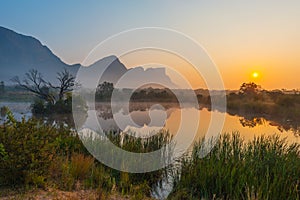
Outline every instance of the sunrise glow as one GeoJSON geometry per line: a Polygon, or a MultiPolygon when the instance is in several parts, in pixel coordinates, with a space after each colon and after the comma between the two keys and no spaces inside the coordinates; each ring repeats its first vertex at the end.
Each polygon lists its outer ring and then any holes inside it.
{"type": "Polygon", "coordinates": [[[257,72],[253,72],[252,75],[252,77],[256,79],[257,78],[259,77],[259,73],[257,72]]]}

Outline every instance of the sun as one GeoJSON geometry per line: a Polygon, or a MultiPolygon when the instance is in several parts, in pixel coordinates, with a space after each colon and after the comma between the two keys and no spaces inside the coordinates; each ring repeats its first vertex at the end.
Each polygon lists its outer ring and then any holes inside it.
{"type": "Polygon", "coordinates": [[[259,77],[259,73],[257,72],[253,72],[252,75],[253,78],[258,78],[259,77]]]}

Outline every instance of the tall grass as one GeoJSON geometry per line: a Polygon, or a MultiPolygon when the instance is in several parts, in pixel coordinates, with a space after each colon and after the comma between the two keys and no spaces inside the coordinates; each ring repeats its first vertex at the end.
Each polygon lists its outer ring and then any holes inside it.
{"type": "Polygon", "coordinates": [[[181,158],[181,168],[178,170],[174,179],[174,188],[172,194],[168,199],[199,199],[203,198],[208,199],[300,199],[300,144],[294,144],[288,145],[284,139],[279,139],[279,136],[265,137],[263,136],[257,137],[252,141],[247,143],[242,140],[241,136],[237,133],[227,134],[221,136],[217,144],[206,158],[199,158],[199,153],[201,150],[201,143],[198,143],[194,146],[192,155],[181,158]]]}
{"type": "MultiPolygon", "coordinates": [[[[167,171],[170,168],[165,168],[154,171],[145,173],[134,173],[122,172],[115,170],[111,170],[111,174],[115,179],[117,186],[117,190],[122,194],[134,194],[140,197],[143,196],[150,196],[152,188],[159,186],[159,185],[167,175],[167,171]]],[[[151,137],[143,138],[139,138],[133,137],[134,133],[127,134],[121,135],[108,134],[108,138],[112,143],[126,151],[130,152],[141,153],[146,153],[155,151],[167,146],[172,140],[172,135],[167,131],[162,131],[151,137]]],[[[111,153],[111,157],[118,158],[122,160],[122,152],[119,156],[117,152],[110,152],[108,148],[103,148],[104,150],[100,152],[103,154],[107,153],[106,156],[109,156],[111,153]]],[[[166,149],[166,152],[163,152],[160,158],[156,159],[166,159],[170,158],[173,145],[169,145],[166,149]]],[[[141,163],[141,159],[137,156],[136,159],[130,160],[130,165],[133,166],[138,165],[140,166],[146,163],[141,163]]],[[[103,146],[106,144],[101,141],[101,145],[103,146]]],[[[151,164],[156,165],[153,163],[147,163],[147,166],[151,164]]],[[[93,142],[98,145],[94,138],[93,142]]],[[[121,162],[128,162],[128,160],[124,160],[121,162]]],[[[100,153],[98,151],[94,153],[100,153]]]]}
{"type": "MultiPolygon", "coordinates": [[[[168,174],[174,174],[174,189],[169,199],[199,199],[203,198],[210,199],[300,199],[300,144],[290,144],[277,136],[267,137],[261,136],[248,143],[244,142],[238,133],[222,135],[213,149],[205,158],[201,158],[199,153],[203,150],[201,142],[195,144],[192,154],[179,159],[177,168],[167,169],[163,169],[148,173],[137,174],[118,171],[105,166],[92,158],[76,135],[67,127],[60,127],[48,125],[33,119],[17,121],[8,113],[8,119],[0,128],[0,186],[14,187],[18,185],[40,187],[53,187],[64,190],[89,189],[97,189],[102,195],[116,191],[124,195],[130,194],[137,199],[142,199],[150,195],[152,189],[161,183],[168,174]]],[[[108,137],[113,143],[127,151],[144,153],[157,150],[171,142],[172,138],[168,132],[162,132],[154,136],[146,139],[137,138],[130,136],[112,135],[108,137]]]]}
{"type": "MultiPolygon", "coordinates": [[[[50,125],[34,119],[23,120],[19,122],[14,119],[13,115],[9,113],[6,120],[3,125],[0,125],[0,189],[3,187],[21,187],[25,186],[26,188],[37,187],[47,188],[52,187],[68,191],[82,189],[96,189],[102,194],[117,191],[125,195],[129,194],[138,199],[142,199],[150,195],[152,187],[160,182],[165,175],[164,169],[149,173],[137,174],[122,172],[115,170],[103,165],[93,158],[89,154],[78,137],[70,127],[50,125]]],[[[119,147],[132,152],[150,152],[158,149],[170,142],[171,136],[167,132],[163,132],[152,137],[145,139],[141,139],[129,136],[122,137],[121,135],[110,135],[109,139],[119,147]]]]}

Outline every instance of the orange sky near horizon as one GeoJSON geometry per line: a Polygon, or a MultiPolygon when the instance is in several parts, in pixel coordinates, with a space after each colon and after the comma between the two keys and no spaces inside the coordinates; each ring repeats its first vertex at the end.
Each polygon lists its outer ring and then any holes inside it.
{"type": "MultiPolygon", "coordinates": [[[[285,88],[290,89],[300,89],[300,85],[298,80],[298,76],[300,73],[300,68],[287,66],[296,66],[297,64],[296,60],[290,60],[285,63],[279,58],[271,60],[265,59],[251,59],[251,56],[244,55],[239,55],[237,59],[231,60],[225,60],[221,58],[213,59],[218,68],[224,83],[225,89],[233,89],[231,90],[239,89],[240,85],[245,82],[254,82],[262,86],[262,88],[271,90],[274,89],[281,89],[285,88]],[[295,80],[294,82],[288,81],[285,80],[289,78],[295,80]],[[253,77],[253,73],[257,73],[257,77],[253,77]],[[285,64],[286,67],[281,67],[285,64]]],[[[129,68],[146,65],[148,67],[160,67],[167,66],[179,72],[191,85],[194,89],[203,88],[207,88],[204,80],[201,76],[190,63],[176,55],[161,51],[160,50],[145,50],[132,52],[122,56],[120,60],[129,68]]],[[[172,77],[174,82],[179,85],[181,85],[173,75],[167,69],[167,74],[172,77]]]]}
{"type": "MultiPolygon", "coordinates": [[[[82,63],[89,54],[99,43],[116,34],[130,29],[148,27],[158,27],[176,30],[192,38],[204,47],[219,69],[226,89],[238,89],[243,82],[254,82],[261,85],[265,89],[300,89],[299,75],[300,71],[300,0],[283,1],[279,0],[225,1],[202,1],[196,0],[184,1],[180,0],[152,1],[92,1],[88,3],[81,1],[68,2],[60,1],[54,4],[49,1],[28,1],[21,2],[17,8],[13,1],[6,1],[0,8],[1,25],[23,34],[35,37],[52,50],[60,59],[69,64],[82,63]],[[253,72],[260,73],[256,79],[251,76],[253,72]],[[21,20],[15,16],[23,16],[21,20]]],[[[172,66],[185,76],[191,83],[194,88],[205,87],[203,81],[188,64],[173,57],[168,56],[162,58],[147,56],[140,54],[132,54],[138,56],[127,56],[120,58],[128,68],[145,64],[146,61],[159,63],[172,66]]],[[[125,44],[119,43],[114,47],[116,51],[125,44]]],[[[98,61],[104,57],[97,57],[98,61]]]]}

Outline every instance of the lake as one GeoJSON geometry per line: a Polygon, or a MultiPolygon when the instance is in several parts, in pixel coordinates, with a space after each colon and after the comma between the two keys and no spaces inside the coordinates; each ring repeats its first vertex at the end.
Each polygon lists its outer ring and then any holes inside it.
{"type": "MultiPolygon", "coordinates": [[[[32,116],[30,109],[30,107],[31,103],[25,102],[0,102],[0,108],[4,106],[8,107],[14,115],[15,118],[19,121],[24,117],[28,119],[29,118],[32,116]]],[[[3,123],[5,119],[5,116],[0,116],[0,123],[3,123]]]]}
{"type": "MultiPolygon", "coordinates": [[[[198,114],[200,118],[195,140],[198,140],[205,135],[211,122],[211,118],[212,114],[219,115],[221,116],[223,113],[216,111],[210,111],[206,108],[197,109],[192,107],[190,108],[181,109],[175,104],[162,103],[158,105],[154,103],[134,103],[130,105],[130,112],[122,105],[117,105],[117,110],[113,116],[110,105],[109,103],[97,103],[95,107],[99,123],[103,130],[119,130],[119,126],[121,126],[121,130],[130,130],[138,132],[142,134],[149,134],[158,130],[162,127],[168,130],[171,134],[176,135],[180,127],[181,117],[181,113],[184,112],[188,115],[185,116],[191,116],[196,113],[198,114]],[[113,117],[121,119],[124,123],[123,117],[128,117],[132,119],[130,122],[118,125],[113,117]]],[[[299,129],[292,129],[286,128],[288,123],[286,124],[279,124],[278,122],[274,122],[261,117],[253,118],[246,118],[242,116],[232,115],[225,113],[225,122],[221,133],[227,133],[238,132],[247,140],[252,140],[255,136],[266,135],[266,136],[276,134],[283,138],[287,138],[288,142],[295,142],[300,143],[300,133],[299,129]]],[[[17,120],[21,120],[23,116],[26,118],[32,117],[30,110],[30,103],[26,102],[0,102],[0,107],[5,106],[9,107],[17,120]]],[[[192,126],[186,125],[184,131],[187,134],[193,132],[192,126]]],[[[95,121],[89,120],[91,111],[90,110],[86,119],[90,123],[96,123],[95,121]]],[[[3,123],[4,118],[3,115],[0,119],[0,123],[3,123]]],[[[187,121],[194,121],[193,117],[187,121]]],[[[86,124],[90,126],[94,124],[86,124]]]]}

